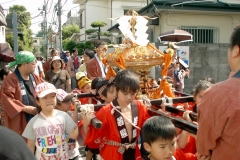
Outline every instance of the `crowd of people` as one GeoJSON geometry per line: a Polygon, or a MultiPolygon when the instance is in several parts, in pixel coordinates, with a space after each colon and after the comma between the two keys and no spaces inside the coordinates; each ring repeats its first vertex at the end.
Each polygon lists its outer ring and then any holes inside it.
{"type": "MultiPolygon", "coordinates": [[[[103,42],[97,42],[95,50],[84,50],[83,55],[83,61],[79,58],[77,49],[65,52],[65,58],[55,49],[51,51],[51,58],[42,63],[42,59],[27,51],[22,51],[17,54],[14,61],[9,64],[9,70],[4,69],[0,70],[1,87],[0,98],[0,159],[49,160],[79,160],[84,159],[80,156],[79,148],[85,146],[87,160],[95,159],[114,160],[212,160],[238,159],[240,155],[239,147],[240,139],[238,134],[240,130],[237,124],[240,114],[238,106],[240,102],[238,98],[239,92],[238,86],[240,74],[240,26],[232,32],[228,54],[228,61],[232,72],[230,78],[222,82],[216,84],[212,78],[202,78],[194,87],[192,93],[194,102],[173,104],[174,107],[184,109],[183,116],[165,112],[163,105],[158,111],[167,116],[161,116],[154,114],[148,110],[148,106],[140,100],[136,100],[140,87],[139,77],[134,71],[126,69],[117,72],[116,76],[106,80],[107,67],[102,62],[103,54],[107,53],[108,46],[103,42]],[[168,116],[173,116],[177,117],[198,126],[197,135],[175,127],[168,116]],[[189,116],[193,112],[198,113],[198,121],[194,122],[189,116]],[[92,122],[97,119],[101,122],[101,128],[96,128],[92,122]],[[91,93],[95,97],[76,97],[83,93],[91,93]],[[94,104],[103,104],[100,110],[94,108],[94,104]]],[[[172,90],[183,91],[184,86],[179,77],[185,78],[189,76],[189,68],[179,68],[179,61],[175,60],[176,55],[173,55],[172,63],[168,73],[169,77],[162,77],[168,81],[172,90]]],[[[151,76],[151,87],[156,88],[160,84],[151,76]]],[[[172,49],[176,49],[176,45],[169,45],[172,49]]]]}

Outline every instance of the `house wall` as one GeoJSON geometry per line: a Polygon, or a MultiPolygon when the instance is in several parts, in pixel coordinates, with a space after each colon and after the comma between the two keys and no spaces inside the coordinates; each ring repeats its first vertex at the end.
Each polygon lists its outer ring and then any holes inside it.
{"type": "Polygon", "coordinates": [[[80,20],[80,18],[78,17],[69,17],[65,23],[62,25],[65,26],[71,25],[75,24],[79,26],[80,20]]]}
{"type": "Polygon", "coordinates": [[[43,38],[41,37],[33,37],[33,47],[37,49],[37,51],[33,54],[39,55],[41,53],[40,50],[41,47],[43,42],[43,38]]]}
{"type": "MultiPolygon", "coordinates": [[[[215,83],[218,82],[225,80],[228,78],[230,72],[230,68],[228,64],[228,59],[227,55],[228,51],[228,44],[224,43],[225,44],[188,44],[189,48],[189,61],[190,77],[187,79],[185,79],[185,87],[184,92],[188,93],[192,93],[191,92],[195,84],[200,80],[204,78],[209,77],[214,79],[215,83]]],[[[160,76],[160,71],[159,67],[155,67],[155,77],[157,80],[160,76]]],[[[161,45],[162,47],[162,44],[158,43],[154,43],[157,48],[161,45]]],[[[187,44],[183,44],[181,45],[185,45],[187,44]]]]}
{"type": "MultiPolygon", "coordinates": [[[[112,12],[112,17],[115,18],[116,18],[120,17],[124,15],[124,10],[133,10],[137,11],[146,6],[147,5],[147,1],[135,0],[130,0],[132,1],[126,0],[113,0],[112,12]]],[[[112,21],[112,26],[118,23],[117,22],[116,20],[115,20],[112,21]]],[[[111,7],[110,5],[109,7],[109,11],[111,12],[111,7]]],[[[111,6],[111,1],[109,1],[109,3],[111,6]]],[[[111,27],[110,25],[109,29],[111,27]]],[[[111,15],[111,14],[108,14],[110,15],[111,15]]]]}
{"type": "MultiPolygon", "coordinates": [[[[3,26],[0,26],[0,43],[5,43],[6,41],[5,32],[5,28],[7,27],[3,26]]],[[[4,13],[3,14],[3,9],[1,5],[0,6],[0,18],[1,16],[0,20],[5,20],[6,19],[4,13]]]]}
{"type": "MultiPolygon", "coordinates": [[[[145,6],[146,6],[146,2],[144,2],[140,0],[134,0],[130,1],[124,0],[113,0],[111,4],[111,0],[88,0],[86,4],[81,4],[80,7],[80,15],[82,12],[82,19],[83,27],[80,32],[82,33],[81,38],[80,36],[81,41],[85,41],[85,30],[90,29],[92,28],[91,23],[95,21],[102,21],[108,24],[100,29],[104,32],[108,30],[109,28],[117,23],[115,20],[113,21],[110,20],[111,16],[114,18],[116,18],[124,15],[124,9],[126,10],[133,9],[138,10],[145,6]],[[86,17],[86,21],[85,23],[85,19],[86,17]]],[[[83,1],[78,1],[81,2],[83,1]]]]}
{"type": "Polygon", "coordinates": [[[0,26],[0,43],[5,43],[6,42],[5,31],[5,26],[0,26]]]}
{"type": "Polygon", "coordinates": [[[205,12],[187,11],[189,12],[183,11],[175,11],[177,12],[171,11],[160,11],[159,25],[155,26],[151,26],[154,28],[154,38],[155,42],[158,42],[157,36],[158,37],[160,33],[162,33],[176,29],[180,28],[182,26],[197,26],[214,27],[218,28],[218,34],[216,38],[217,38],[215,42],[218,43],[228,43],[231,34],[233,29],[238,25],[239,25],[239,19],[240,13],[229,13],[205,12]]]}

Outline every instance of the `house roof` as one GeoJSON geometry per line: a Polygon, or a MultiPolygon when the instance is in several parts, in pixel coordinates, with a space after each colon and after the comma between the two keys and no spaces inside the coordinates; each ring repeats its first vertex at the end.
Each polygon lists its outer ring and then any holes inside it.
{"type": "MultiPolygon", "coordinates": [[[[210,11],[229,12],[237,12],[239,13],[240,4],[239,0],[201,0],[196,1],[192,0],[152,0],[152,3],[149,4],[138,11],[138,12],[140,15],[144,15],[148,13],[152,13],[155,12],[156,8],[159,9],[170,9],[177,10],[175,9],[182,10],[191,10],[206,11],[210,11]]],[[[112,32],[118,30],[119,24],[115,24],[115,25],[108,29],[107,31],[112,32]]]]}
{"type": "Polygon", "coordinates": [[[9,62],[10,62],[14,61],[15,57],[15,56],[14,52],[10,49],[8,44],[6,43],[0,43],[0,61],[9,62]]]}
{"type": "Polygon", "coordinates": [[[152,3],[149,4],[138,11],[139,14],[144,15],[155,10],[155,6],[157,9],[161,9],[184,10],[190,10],[207,11],[211,11],[230,12],[238,12],[239,14],[240,3],[235,0],[231,0],[231,3],[226,3],[230,1],[224,0],[204,0],[200,1],[188,0],[152,0],[152,3]]]}
{"type": "Polygon", "coordinates": [[[114,25],[107,30],[107,31],[112,32],[117,31],[118,33],[119,29],[118,26],[119,28],[119,24],[118,23],[114,25]]]}

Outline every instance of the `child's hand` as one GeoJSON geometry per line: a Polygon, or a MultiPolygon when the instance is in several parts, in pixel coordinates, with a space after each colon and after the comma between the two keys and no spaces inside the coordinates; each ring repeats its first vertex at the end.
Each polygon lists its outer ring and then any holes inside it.
{"type": "Polygon", "coordinates": [[[184,103],[184,109],[189,109],[189,105],[186,101],[186,103],[184,103]]]}
{"type": "Polygon", "coordinates": [[[74,109],[76,112],[77,110],[77,105],[81,105],[81,102],[77,99],[73,99],[74,109]]]}
{"type": "Polygon", "coordinates": [[[91,122],[92,119],[96,117],[95,112],[91,111],[89,112],[84,115],[82,113],[83,122],[84,120],[84,125],[85,125],[89,126],[91,122]]]}
{"type": "Polygon", "coordinates": [[[180,109],[184,109],[184,107],[180,105],[179,105],[175,108],[180,109]]]}
{"type": "Polygon", "coordinates": [[[189,122],[193,122],[192,121],[189,115],[192,111],[186,110],[183,114],[184,121],[185,120],[189,122]]]}
{"type": "Polygon", "coordinates": [[[80,106],[81,104],[81,103],[78,99],[76,94],[72,99],[72,103],[74,106],[74,111],[77,112],[78,111],[77,106],[80,106]]]}
{"type": "Polygon", "coordinates": [[[212,158],[209,156],[205,156],[197,154],[197,159],[200,160],[210,160],[212,158]]]}

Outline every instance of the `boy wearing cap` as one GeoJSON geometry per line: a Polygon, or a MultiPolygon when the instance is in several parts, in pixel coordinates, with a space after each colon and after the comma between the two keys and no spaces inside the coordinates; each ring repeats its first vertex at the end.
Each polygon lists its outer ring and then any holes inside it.
{"type": "MultiPolygon", "coordinates": [[[[69,114],[76,123],[78,120],[78,114],[76,106],[78,104],[76,103],[74,103],[74,111],[70,111],[70,110],[72,107],[72,102],[74,95],[75,94],[70,94],[61,89],[57,89],[57,104],[56,109],[60,110],[69,114]]],[[[70,160],[76,160],[83,159],[79,156],[80,154],[78,149],[79,147],[77,141],[74,140],[70,138],[68,134],[66,134],[66,139],[68,152],[68,156],[70,160]]],[[[80,102],[78,103],[79,104],[80,104],[80,102]]]]}
{"type": "Polygon", "coordinates": [[[16,56],[14,61],[9,64],[9,69],[10,69],[17,65],[17,67],[13,73],[8,75],[3,82],[2,85],[1,94],[0,92],[2,106],[4,115],[5,126],[10,129],[21,135],[28,121],[37,113],[36,104],[34,98],[34,94],[33,96],[35,86],[44,81],[34,74],[33,73],[35,69],[36,65],[36,61],[35,57],[31,52],[25,51],[20,51],[16,56]]]}
{"type": "MultiPolygon", "coordinates": [[[[77,86],[80,91],[81,89],[81,93],[87,93],[91,92],[91,85],[92,81],[86,76],[84,72],[79,72],[76,74],[77,86]]],[[[86,97],[84,98],[79,98],[79,99],[82,105],[83,104],[96,104],[98,100],[96,98],[92,97],[86,97]]]]}
{"type": "Polygon", "coordinates": [[[36,86],[35,93],[36,102],[38,105],[38,114],[32,118],[26,127],[23,133],[23,137],[27,138],[27,144],[32,152],[34,152],[36,146],[36,150],[35,155],[37,160],[48,159],[59,159],[66,160],[68,159],[67,146],[65,134],[67,133],[71,139],[76,139],[78,135],[78,129],[76,124],[68,114],[64,112],[55,109],[57,102],[56,97],[57,89],[51,83],[44,82],[36,86]]]}

